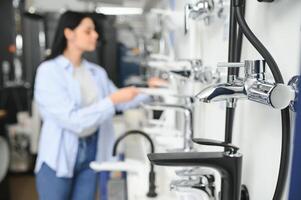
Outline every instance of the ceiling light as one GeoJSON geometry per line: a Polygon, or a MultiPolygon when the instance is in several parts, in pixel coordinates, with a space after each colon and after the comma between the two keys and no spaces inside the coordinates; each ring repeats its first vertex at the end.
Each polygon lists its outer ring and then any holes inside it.
{"type": "Polygon", "coordinates": [[[99,13],[107,15],[139,15],[143,13],[143,9],[142,8],[138,8],[122,7],[97,7],[95,11],[97,12],[95,13],[99,13]]]}

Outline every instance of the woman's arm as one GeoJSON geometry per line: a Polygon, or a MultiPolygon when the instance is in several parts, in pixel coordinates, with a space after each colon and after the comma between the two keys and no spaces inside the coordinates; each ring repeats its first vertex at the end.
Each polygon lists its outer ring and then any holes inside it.
{"type": "MultiPolygon", "coordinates": [[[[146,102],[151,101],[151,97],[148,95],[143,94],[139,94],[132,100],[126,103],[120,103],[115,105],[115,109],[119,111],[124,111],[128,109],[134,108],[138,106],[143,102],[146,102]]],[[[118,91],[118,89],[111,80],[107,80],[109,81],[109,89],[110,93],[112,93],[118,91]]]]}

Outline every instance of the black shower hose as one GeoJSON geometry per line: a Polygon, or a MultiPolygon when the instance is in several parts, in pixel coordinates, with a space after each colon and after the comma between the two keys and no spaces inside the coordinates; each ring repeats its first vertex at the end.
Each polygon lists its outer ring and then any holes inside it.
{"type": "MultiPolygon", "coordinates": [[[[290,151],[290,146],[289,146],[291,134],[290,129],[290,122],[289,109],[288,107],[282,110],[281,109],[282,132],[281,156],[277,183],[274,195],[272,200],[281,200],[285,187],[287,174],[288,174],[289,163],[290,151]]],[[[271,55],[261,42],[258,39],[250,29],[247,24],[243,16],[242,15],[240,7],[242,6],[243,1],[237,1],[235,11],[237,20],[240,27],[243,33],[250,42],[257,50],[266,61],[272,73],[276,83],[284,83],[281,73],[275,61],[271,55]]]]}

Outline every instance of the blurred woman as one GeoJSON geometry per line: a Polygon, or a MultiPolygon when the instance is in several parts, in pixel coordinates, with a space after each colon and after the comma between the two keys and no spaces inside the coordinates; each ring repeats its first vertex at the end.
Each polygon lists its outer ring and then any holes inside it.
{"type": "MultiPolygon", "coordinates": [[[[135,106],[146,98],[139,94],[139,90],[134,87],[128,87],[118,90],[114,85],[103,68],[82,58],[84,52],[94,51],[99,36],[95,29],[95,24],[89,15],[82,13],[67,11],[60,17],[53,44],[51,54],[38,68],[35,83],[34,96],[43,120],[43,124],[40,137],[38,156],[35,169],[37,188],[40,200],[90,200],[95,199],[96,183],[96,173],[89,168],[89,163],[94,160],[101,162],[110,159],[114,140],[112,119],[116,110],[123,110],[135,106]]],[[[155,80],[150,83],[156,84],[155,80]]]]}

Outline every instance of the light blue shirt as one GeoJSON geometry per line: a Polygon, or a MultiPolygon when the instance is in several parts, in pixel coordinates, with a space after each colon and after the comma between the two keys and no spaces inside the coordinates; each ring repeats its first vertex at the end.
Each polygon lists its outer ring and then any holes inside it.
{"type": "Polygon", "coordinates": [[[139,95],[131,102],[114,106],[112,102],[108,96],[118,89],[115,86],[108,77],[104,69],[97,65],[83,59],[83,66],[90,72],[98,88],[99,92],[98,102],[86,107],[82,107],[80,87],[78,81],[74,79],[72,75],[74,68],[70,62],[62,55],[44,62],[38,68],[35,82],[34,93],[34,98],[38,106],[39,111],[42,117],[43,123],[40,136],[39,148],[35,171],[38,172],[44,162],[51,168],[56,171],[57,177],[72,177],[77,154],[79,137],[81,132],[94,126],[99,126],[98,133],[98,144],[96,160],[100,162],[112,159],[112,151],[114,140],[114,132],[112,119],[116,110],[125,110],[137,106],[139,103],[148,99],[146,95],[139,95]]]}

